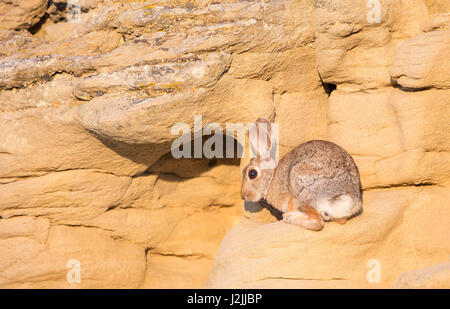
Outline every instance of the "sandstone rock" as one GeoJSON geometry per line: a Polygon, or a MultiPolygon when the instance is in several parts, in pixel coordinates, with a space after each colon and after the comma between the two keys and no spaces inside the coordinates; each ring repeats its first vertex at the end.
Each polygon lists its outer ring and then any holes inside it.
{"type": "MultiPolygon", "coordinates": [[[[26,1],[31,8],[24,10],[24,1],[0,3],[0,177],[0,287],[124,288],[137,287],[200,287],[207,277],[224,234],[241,217],[240,180],[239,159],[173,159],[170,144],[179,136],[170,132],[174,123],[185,123],[192,129],[195,115],[202,115],[204,123],[249,123],[262,115],[280,124],[280,155],[308,139],[327,138],[349,150],[358,163],[366,192],[366,212],[342,227],[331,223],[319,235],[280,223],[266,210],[250,202],[243,205],[243,220],[225,239],[208,286],[235,287],[344,287],[390,287],[400,273],[434,265],[448,260],[447,203],[450,172],[446,72],[435,66],[443,56],[442,41],[435,38],[448,28],[445,0],[381,1],[380,23],[374,21],[366,1],[319,1],[171,1],[149,5],[140,1],[80,0],[81,15],[71,23],[66,0],[54,0],[47,8],[47,1],[26,1]],[[420,51],[422,68],[410,66],[404,56],[416,50],[410,43],[418,38],[427,44],[420,51]],[[367,283],[367,259],[380,259],[381,283],[367,283]],[[81,261],[81,284],[67,282],[69,259],[81,261]],[[412,79],[419,75],[418,84],[406,92],[401,78],[412,79]],[[391,69],[399,68],[398,89],[393,89],[391,69]]],[[[241,149],[247,147],[242,140],[234,141],[241,149]]]]}
{"type": "Polygon", "coordinates": [[[450,44],[450,30],[445,31],[435,31],[416,36],[405,42],[399,47],[391,69],[391,76],[393,80],[401,86],[406,88],[413,89],[439,88],[444,89],[450,88],[450,76],[449,72],[450,68],[447,61],[442,60],[450,58],[450,54],[449,50],[450,44]]]}
{"type": "Polygon", "coordinates": [[[44,243],[24,237],[0,239],[0,267],[1,271],[0,284],[1,288],[99,288],[107,286],[114,288],[137,288],[143,282],[146,265],[145,249],[122,241],[114,240],[104,231],[80,227],[53,226],[49,232],[47,241],[44,243]],[[80,263],[80,283],[70,281],[71,275],[70,271],[74,269],[73,261],[80,263]]]}
{"type": "Polygon", "coordinates": [[[272,90],[268,82],[252,80],[234,80],[230,78],[222,78],[214,89],[209,94],[204,90],[194,90],[192,94],[187,93],[171,94],[145,99],[134,99],[130,97],[102,97],[82,106],[80,110],[80,117],[84,127],[99,134],[104,137],[122,142],[135,143],[162,144],[160,148],[164,153],[170,150],[169,144],[179,136],[171,135],[170,127],[176,123],[185,123],[193,127],[194,115],[202,115],[203,123],[218,123],[224,125],[224,118],[233,123],[248,123],[254,121],[255,116],[259,115],[267,117],[273,113],[272,90]],[[237,101],[243,108],[237,109],[237,101]],[[168,117],[160,117],[161,113],[168,117]]]}
{"type": "Polygon", "coordinates": [[[168,208],[150,209],[112,209],[90,220],[84,220],[81,224],[92,227],[98,228],[102,230],[110,231],[114,238],[126,240],[132,243],[148,248],[153,248],[163,241],[167,239],[172,231],[179,223],[193,212],[193,210],[173,207],[174,208],[166,207],[168,208]]]}
{"type": "Polygon", "coordinates": [[[185,256],[194,258],[197,257],[206,257],[210,259],[214,258],[220,244],[216,240],[222,238],[230,228],[240,220],[241,214],[240,208],[232,207],[205,212],[194,213],[177,224],[177,225],[171,232],[170,236],[156,247],[154,252],[164,255],[185,256]]]}
{"type": "Polygon", "coordinates": [[[325,139],[327,128],[327,95],[322,91],[317,91],[291,93],[282,95],[277,103],[275,120],[280,126],[279,130],[280,156],[284,156],[289,150],[309,140],[320,139],[325,139]]]}
{"type": "Polygon", "coordinates": [[[21,53],[25,49],[32,47],[36,47],[40,45],[40,40],[37,38],[32,36],[29,32],[25,30],[17,31],[12,30],[0,29],[0,55],[3,59],[3,57],[8,57],[15,56],[21,53]]]}
{"type": "MultiPolygon", "coordinates": [[[[73,39],[77,36],[82,36],[82,34],[85,34],[86,30],[85,31],[86,26],[82,23],[59,22],[46,26],[44,30],[43,39],[52,43],[59,42],[63,42],[67,40],[73,39]]],[[[96,43],[95,41],[91,43],[96,43]]]]}
{"type": "Polygon", "coordinates": [[[360,170],[363,187],[383,187],[394,185],[433,183],[447,183],[449,172],[448,139],[447,103],[447,91],[436,91],[432,90],[419,93],[411,93],[398,90],[370,94],[347,94],[343,92],[336,91],[330,96],[328,115],[330,123],[327,130],[327,138],[343,147],[353,155],[360,170]],[[433,102],[432,107],[428,102],[433,102]]]}
{"type": "Polygon", "coordinates": [[[349,10],[348,1],[340,0],[338,1],[317,1],[313,17],[314,29],[316,36],[315,46],[317,53],[317,61],[319,74],[324,82],[338,85],[338,89],[349,91],[354,91],[372,89],[383,87],[390,85],[389,67],[392,63],[399,40],[410,37],[421,32],[422,25],[426,23],[428,16],[427,8],[422,0],[406,1],[397,0],[385,1],[377,7],[376,2],[371,4],[364,0],[353,1],[349,10]]]}
{"type": "Polygon", "coordinates": [[[450,30],[450,13],[442,13],[444,14],[439,14],[431,15],[428,24],[425,25],[424,31],[427,32],[438,30],[450,30]]]}
{"type": "Polygon", "coordinates": [[[38,218],[26,216],[17,216],[19,217],[7,218],[3,218],[0,222],[0,238],[2,240],[14,237],[28,237],[42,243],[46,241],[49,232],[50,226],[50,220],[45,218],[38,218]]]}
{"type": "Polygon", "coordinates": [[[104,212],[113,205],[117,204],[130,184],[130,177],[120,177],[110,174],[105,174],[97,171],[83,170],[60,172],[37,177],[31,177],[2,185],[0,188],[2,198],[0,206],[0,211],[3,217],[9,217],[21,215],[42,216],[46,216],[56,221],[71,222],[93,218],[104,212]]]}
{"type": "Polygon", "coordinates": [[[2,1],[0,4],[0,21],[2,29],[9,29],[14,30],[27,29],[33,26],[38,23],[46,11],[47,7],[48,0],[18,0],[16,1],[2,1]]]}
{"type": "Polygon", "coordinates": [[[272,84],[276,94],[316,90],[321,87],[320,77],[317,73],[314,49],[309,44],[301,47],[286,50],[286,51],[274,53],[245,53],[233,55],[233,61],[228,73],[235,78],[255,78],[267,80],[272,84]]]}
{"type": "Polygon", "coordinates": [[[206,279],[214,261],[207,258],[188,258],[173,256],[155,255],[149,254],[147,255],[148,267],[148,271],[144,282],[141,288],[158,289],[172,289],[195,288],[200,288],[206,279]]]}
{"type": "MultiPolygon", "coordinates": [[[[188,158],[175,159],[170,152],[164,155],[148,169],[149,173],[172,175],[181,179],[192,178],[203,176],[213,178],[219,183],[230,184],[234,184],[240,181],[241,174],[234,169],[240,164],[240,158],[235,157],[233,158],[213,158],[209,159],[205,158],[196,158],[192,159],[188,158]]],[[[188,146],[194,147],[194,145],[188,143],[188,146]]]]}
{"type": "Polygon", "coordinates": [[[25,87],[35,82],[45,80],[49,81],[55,74],[63,72],[78,75],[93,69],[90,59],[77,57],[64,57],[56,55],[44,55],[31,58],[7,60],[0,63],[0,74],[1,80],[0,85],[0,89],[8,89],[25,87]]]}
{"type": "Polygon", "coordinates": [[[17,88],[10,90],[0,91],[0,109],[4,112],[12,112],[12,111],[29,109],[39,107],[52,107],[54,108],[62,105],[73,106],[79,103],[77,101],[72,95],[75,78],[69,74],[65,73],[54,75],[51,81],[48,82],[44,81],[37,82],[31,89],[23,88],[17,88]]]}
{"type": "Polygon", "coordinates": [[[450,3],[444,0],[425,0],[425,4],[426,4],[431,14],[441,13],[450,12],[450,3]]]}
{"type": "Polygon", "coordinates": [[[401,275],[395,283],[394,286],[396,288],[418,288],[422,289],[426,288],[430,289],[443,288],[450,288],[450,263],[448,262],[442,264],[419,270],[408,272],[401,275]]]}
{"type": "MultiPolygon", "coordinates": [[[[204,209],[211,205],[226,205],[230,206],[240,202],[239,186],[221,183],[207,176],[203,177],[198,177],[187,179],[182,179],[169,175],[160,175],[158,181],[155,185],[154,194],[155,200],[153,205],[161,207],[170,206],[182,206],[188,201],[194,207],[200,209],[204,209]],[[202,189],[192,190],[192,188],[200,188],[202,189]],[[181,194],[184,198],[179,198],[181,194]]],[[[236,175],[240,175],[236,167],[233,171],[236,175]]]]}
{"type": "Polygon", "coordinates": [[[307,286],[304,280],[324,280],[327,287],[343,287],[342,282],[354,282],[353,286],[363,287],[369,285],[377,287],[392,283],[402,272],[435,264],[447,260],[450,246],[445,220],[449,213],[447,202],[449,192],[448,188],[407,188],[395,190],[387,190],[368,192],[364,195],[364,210],[363,214],[350,220],[344,225],[329,223],[322,232],[312,232],[281,222],[263,224],[249,219],[244,219],[227,233],[222,243],[212,271],[204,287],[210,288],[297,287],[307,286]],[[380,279],[372,274],[379,265],[380,279]],[[426,238],[430,233],[438,239],[426,238]]]}
{"type": "Polygon", "coordinates": [[[132,145],[100,140],[85,130],[77,121],[77,108],[60,107],[32,109],[20,112],[1,113],[0,146],[0,178],[14,178],[26,176],[38,176],[53,171],[62,171],[78,169],[94,169],[118,175],[133,175],[142,173],[165,152],[152,151],[150,145],[132,145]]]}
{"type": "Polygon", "coordinates": [[[135,208],[139,209],[144,208],[153,208],[149,201],[153,199],[154,195],[153,193],[156,182],[158,178],[158,174],[146,174],[136,177],[131,178],[131,182],[119,203],[120,208],[135,208]]]}

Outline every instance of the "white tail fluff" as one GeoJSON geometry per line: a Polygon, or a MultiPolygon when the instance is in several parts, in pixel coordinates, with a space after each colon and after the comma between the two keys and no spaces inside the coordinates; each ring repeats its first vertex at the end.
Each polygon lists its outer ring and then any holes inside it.
{"type": "Polygon", "coordinates": [[[353,198],[349,195],[341,195],[334,199],[327,198],[319,200],[316,206],[317,210],[324,220],[329,221],[329,220],[346,218],[351,216],[358,211],[358,205],[355,205],[353,198]]]}

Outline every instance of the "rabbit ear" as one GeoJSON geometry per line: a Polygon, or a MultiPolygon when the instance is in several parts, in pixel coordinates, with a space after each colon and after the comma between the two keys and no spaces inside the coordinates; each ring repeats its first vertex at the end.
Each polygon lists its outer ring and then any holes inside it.
{"type": "Polygon", "coordinates": [[[256,123],[250,125],[249,130],[249,138],[250,144],[252,148],[253,153],[259,158],[270,158],[270,153],[272,146],[272,133],[271,126],[269,121],[263,118],[258,118],[256,123]]]}

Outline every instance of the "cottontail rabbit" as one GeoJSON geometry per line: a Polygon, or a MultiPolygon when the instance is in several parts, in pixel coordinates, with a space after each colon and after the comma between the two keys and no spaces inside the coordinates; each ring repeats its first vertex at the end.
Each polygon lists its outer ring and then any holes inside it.
{"type": "Polygon", "coordinates": [[[317,231],[322,229],[325,221],[337,221],[343,224],[349,218],[362,212],[362,196],[360,178],[357,166],[349,153],[337,145],[328,141],[314,140],[302,144],[293,149],[276,164],[275,160],[269,156],[273,142],[271,126],[267,120],[261,118],[256,121],[256,134],[250,135],[250,144],[256,155],[243,170],[241,196],[246,201],[269,205],[282,213],[283,221],[300,226],[304,228],[317,231]]]}

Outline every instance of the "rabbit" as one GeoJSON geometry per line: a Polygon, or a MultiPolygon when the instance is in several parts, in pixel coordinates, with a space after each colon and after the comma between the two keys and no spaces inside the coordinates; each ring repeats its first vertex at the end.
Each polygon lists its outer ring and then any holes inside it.
{"type": "Polygon", "coordinates": [[[351,155],[341,147],[331,142],[322,140],[312,140],[304,143],[291,150],[278,163],[269,155],[273,145],[272,129],[269,121],[260,117],[256,122],[256,134],[249,134],[250,145],[256,155],[242,171],[242,177],[241,198],[245,201],[259,203],[264,206],[269,206],[279,211],[284,222],[296,225],[314,231],[319,231],[324,227],[324,222],[334,221],[344,224],[347,219],[362,213],[362,194],[360,177],[358,169],[351,155]]]}

